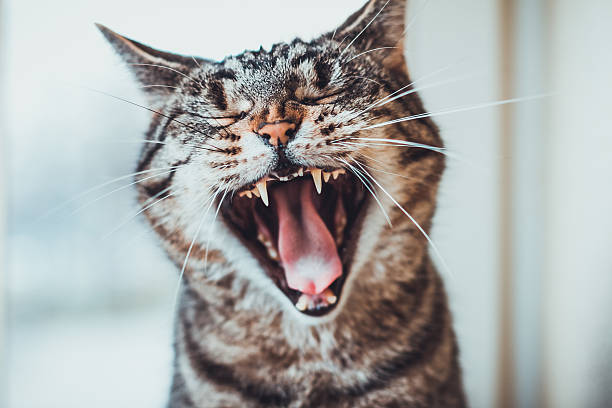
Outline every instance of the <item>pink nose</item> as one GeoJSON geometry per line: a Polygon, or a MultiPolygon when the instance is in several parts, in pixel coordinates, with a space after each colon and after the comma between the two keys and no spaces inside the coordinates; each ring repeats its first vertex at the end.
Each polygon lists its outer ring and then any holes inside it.
{"type": "Polygon", "coordinates": [[[268,138],[270,144],[276,147],[280,144],[286,145],[289,139],[293,134],[296,128],[296,124],[286,121],[278,121],[271,123],[264,123],[259,129],[256,133],[262,136],[268,138]]]}

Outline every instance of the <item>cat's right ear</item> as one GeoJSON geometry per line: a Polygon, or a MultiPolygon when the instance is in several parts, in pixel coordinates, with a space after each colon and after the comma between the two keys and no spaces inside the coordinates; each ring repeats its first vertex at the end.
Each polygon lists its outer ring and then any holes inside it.
{"type": "Polygon", "coordinates": [[[198,61],[191,57],[160,51],[121,35],[100,24],[96,23],[97,27],[117,52],[127,64],[136,77],[142,87],[150,96],[161,97],[172,93],[194,67],[197,64],[203,63],[205,61],[198,61]]]}

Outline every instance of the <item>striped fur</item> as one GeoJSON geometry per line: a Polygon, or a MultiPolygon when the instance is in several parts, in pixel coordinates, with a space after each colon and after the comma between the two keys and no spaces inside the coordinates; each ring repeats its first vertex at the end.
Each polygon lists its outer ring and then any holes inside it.
{"type": "Polygon", "coordinates": [[[385,138],[443,147],[436,125],[427,117],[363,131],[369,125],[425,112],[416,92],[356,116],[372,104],[410,82],[402,51],[405,5],[403,0],[371,0],[336,30],[308,43],[298,39],[288,44],[277,44],[269,50],[248,51],[216,62],[160,52],[100,27],[103,33],[130,65],[140,83],[145,86],[154,113],[137,169],[150,172],[139,176],[139,197],[143,206],[172,193],[144,213],[171,258],[180,270],[187,258],[176,322],[174,378],[169,403],[170,408],[209,407],[462,407],[466,404],[462,388],[457,347],[443,285],[429,257],[427,243],[417,226],[377,188],[382,205],[394,226],[390,229],[378,204],[370,197],[361,211],[359,225],[351,233],[350,270],[339,305],[328,315],[318,318],[301,315],[266,274],[259,262],[225,223],[223,213],[216,215],[219,199],[231,200],[235,192],[265,175],[278,164],[279,157],[254,134],[257,126],[273,117],[288,117],[301,125],[285,151],[288,160],[306,167],[347,167],[346,163],[361,162],[380,184],[428,232],[435,207],[437,187],[444,168],[444,156],[435,151],[413,147],[381,146],[365,141],[346,144],[347,137],[385,138]],[[374,48],[393,46],[380,50],[358,55],[374,48]]]}

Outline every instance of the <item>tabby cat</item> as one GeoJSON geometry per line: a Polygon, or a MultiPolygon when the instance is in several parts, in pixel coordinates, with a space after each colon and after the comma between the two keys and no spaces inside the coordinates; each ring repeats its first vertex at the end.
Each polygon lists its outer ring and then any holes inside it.
{"type": "Polygon", "coordinates": [[[443,285],[429,255],[427,239],[444,164],[438,127],[427,117],[418,116],[426,111],[410,82],[403,53],[405,0],[371,0],[336,29],[308,43],[299,39],[216,61],[161,52],[99,26],[101,31],[128,64],[145,91],[153,116],[137,167],[138,194],[147,219],[180,271],[182,283],[176,317],[174,374],[168,406],[172,408],[205,407],[465,407],[456,343],[443,285]]]}

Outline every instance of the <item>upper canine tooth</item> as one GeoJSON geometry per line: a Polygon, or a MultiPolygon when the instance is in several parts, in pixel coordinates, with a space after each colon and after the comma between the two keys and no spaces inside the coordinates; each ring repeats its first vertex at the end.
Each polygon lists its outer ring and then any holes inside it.
{"type": "Polygon", "coordinates": [[[322,170],[320,169],[312,169],[311,172],[313,179],[317,192],[318,193],[320,194],[322,190],[322,183],[321,178],[322,170]]]}
{"type": "Polygon", "coordinates": [[[331,176],[331,173],[323,172],[322,175],[323,173],[323,178],[325,182],[328,182],[331,176]]]}
{"type": "Polygon", "coordinates": [[[268,206],[269,204],[267,191],[266,184],[266,180],[262,180],[256,184],[257,189],[261,196],[261,198],[265,205],[268,206]]]}

